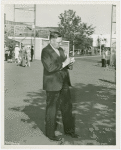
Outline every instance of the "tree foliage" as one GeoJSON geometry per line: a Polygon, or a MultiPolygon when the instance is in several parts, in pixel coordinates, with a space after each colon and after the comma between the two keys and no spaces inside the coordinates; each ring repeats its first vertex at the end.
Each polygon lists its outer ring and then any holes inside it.
{"type": "Polygon", "coordinates": [[[15,40],[11,39],[8,38],[8,34],[5,30],[4,35],[4,45],[5,45],[9,48],[13,49],[14,50],[16,42],[15,40]]]}
{"type": "Polygon", "coordinates": [[[72,49],[73,44],[74,44],[76,48],[81,49],[86,48],[92,45],[92,39],[90,37],[94,32],[95,27],[94,27],[91,25],[88,26],[87,23],[83,23],[80,16],[76,15],[76,12],[72,10],[67,10],[69,11],[64,11],[64,13],[61,13],[59,17],[60,21],[58,25],[59,27],[59,31],[62,35],[65,41],[66,40],[70,41],[70,47],[71,51],[72,49]]]}

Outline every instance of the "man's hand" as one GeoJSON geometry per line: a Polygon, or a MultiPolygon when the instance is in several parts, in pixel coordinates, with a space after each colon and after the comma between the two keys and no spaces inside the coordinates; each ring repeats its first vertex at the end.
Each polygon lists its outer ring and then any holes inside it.
{"type": "Polygon", "coordinates": [[[67,58],[63,63],[62,69],[63,68],[67,66],[67,65],[72,66],[75,61],[74,57],[71,58],[67,57],[67,58]]]}
{"type": "Polygon", "coordinates": [[[63,63],[63,68],[69,64],[71,63],[71,59],[68,57],[63,63]]]}
{"type": "Polygon", "coordinates": [[[74,63],[75,61],[74,57],[71,57],[73,58],[69,58],[71,59],[71,63],[74,63]]]}
{"type": "Polygon", "coordinates": [[[72,62],[67,65],[70,66],[71,66],[75,63],[73,62],[72,62]]]}

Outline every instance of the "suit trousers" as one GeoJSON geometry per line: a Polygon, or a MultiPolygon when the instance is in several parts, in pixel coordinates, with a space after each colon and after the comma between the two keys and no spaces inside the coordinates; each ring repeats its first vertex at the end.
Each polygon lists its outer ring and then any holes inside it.
{"type": "Polygon", "coordinates": [[[106,60],[104,59],[102,59],[102,67],[106,67],[106,60]]]}
{"type": "Polygon", "coordinates": [[[31,63],[33,60],[33,54],[31,54],[31,63]]]}
{"type": "Polygon", "coordinates": [[[65,83],[60,91],[46,91],[47,96],[46,105],[46,115],[45,119],[46,125],[45,124],[46,135],[47,137],[51,137],[50,138],[55,136],[56,124],[57,111],[60,110],[61,110],[63,125],[64,129],[64,133],[66,134],[71,133],[75,133],[74,120],[72,114],[72,104],[71,100],[70,91],[68,84],[65,83]]]}

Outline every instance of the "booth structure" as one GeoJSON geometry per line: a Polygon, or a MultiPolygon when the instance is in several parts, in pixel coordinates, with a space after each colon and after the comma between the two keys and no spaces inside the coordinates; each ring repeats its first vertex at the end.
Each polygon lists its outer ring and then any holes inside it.
{"type": "MultiPolygon", "coordinates": [[[[43,38],[35,38],[35,44],[34,55],[34,59],[41,60],[41,55],[42,49],[48,45],[49,43],[49,39],[43,38]]],[[[31,46],[32,44],[34,47],[34,40],[30,37],[25,37],[27,38],[23,37],[10,37],[8,38],[13,39],[23,44],[24,46],[29,45],[31,46]]],[[[62,41],[62,45],[61,46],[64,50],[65,53],[69,55],[69,41],[62,41]]]]}

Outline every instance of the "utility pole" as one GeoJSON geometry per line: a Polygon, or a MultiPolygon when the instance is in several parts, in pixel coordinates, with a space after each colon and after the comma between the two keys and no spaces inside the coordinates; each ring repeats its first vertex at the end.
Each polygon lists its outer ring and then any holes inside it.
{"type": "Polygon", "coordinates": [[[35,38],[36,34],[35,36],[36,32],[36,4],[34,4],[34,60],[35,58],[35,53],[36,43],[35,38]]]}
{"type": "Polygon", "coordinates": [[[111,13],[111,29],[110,42],[110,53],[111,51],[110,60],[110,65],[112,65],[112,27],[113,15],[113,6],[112,4],[111,13]]]}
{"type": "Polygon", "coordinates": [[[14,33],[13,38],[15,43],[15,3],[14,5],[14,21],[13,19],[14,23],[13,27],[14,25],[14,33]]]}

